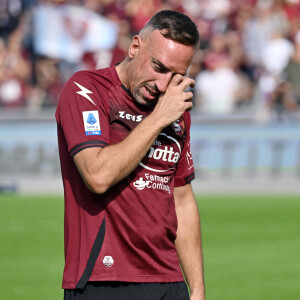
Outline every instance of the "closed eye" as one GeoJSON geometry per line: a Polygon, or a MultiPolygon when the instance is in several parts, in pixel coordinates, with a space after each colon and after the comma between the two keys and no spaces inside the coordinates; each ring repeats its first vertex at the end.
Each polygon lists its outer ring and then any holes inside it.
{"type": "MultiPolygon", "coordinates": [[[[153,68],[156,72],[164,74],[171,72],[172,73],[172,77],[176,74],[178,74],[174,72],[160,61],[153,57],[152,56],[152,60],[153,68]]],[[[179,75],[186,76],[186,73],[182,74],[179,75]]]]}
{"type": "Polygon", "coordinates": [[[161,73],[166,73],[171,72],[171,70],[158,60],[154,58],[152,58],[152,60],[154,68],[155,71],[161,73]]]}

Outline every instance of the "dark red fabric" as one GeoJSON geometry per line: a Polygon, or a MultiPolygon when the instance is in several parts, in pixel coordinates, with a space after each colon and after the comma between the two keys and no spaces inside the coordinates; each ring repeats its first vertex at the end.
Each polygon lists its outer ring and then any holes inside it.
{"type": "MultiPolygon", "coordinates": [[[[125,179],[102,195],[96,195],[87,189],[78,172],[72,158],[79,151],[88,147],[104,147],[121,141],[151,112],[153,108],[136,104],[118,78],[115,67],[94,71],[81,71],[74,74],[66,84],[61,94],[56,113],[60,157],[65,197],[65,265],[63,281],[63,289],[73,289],[84,271],[93,245],[103,219],[106,221],[106,231],[103,245],[90,277],[90,281],[162,282],[171,282],[182,281],[183,277],[174,243],[176,237],[177,223],[173,194],[174,186],[181,186],[190,182],[194,177],[194,171],[189,144],[190,115],[186,112],[183,117],[166,129],[159,135],[146,156],[132,173],[125,179]],[[86,116],[91,113],[97,118],[99,114],[100,128],[95,135],[87,135],[85,130],[86,116]]],[[[113,159],[123,159],[121,155],[113,159]]]]}

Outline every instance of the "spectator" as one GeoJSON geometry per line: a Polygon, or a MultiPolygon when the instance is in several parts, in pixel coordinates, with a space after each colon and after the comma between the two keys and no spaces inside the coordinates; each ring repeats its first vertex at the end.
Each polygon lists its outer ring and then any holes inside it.
{"type": "Polygon", "coordinates": [[[292,99],[291,102],[295,104],[290,106],[296,109],[300,107],[300,30],[296,36],[295,43],[295,50],[293,55],[284,71],[283,76],[284,79],[289,83],[289,87],[290,95],[292,99]],[[296,103],[297,106],[295,106],[296,103]]]}
{"type": "Polygon", "coordinates": [[[238,68],[242,60],[242,54],[240,50],[240,42],[238,37],[234,31],[229,31],[225,34],[215,34],[210,41],[210,46],[205,52],[203,60],[204,69],[196,76],[196,96],[195,100],[198,113],[199,112],[209,114],[224,115],[235,112],[239,105],[252,97],[252,88],[249,80],[242,73],[238,68]]]}
{"type": "Polygon", "coordinates": [[[257,8],[252,9],[250,16],[243,26],[242,38],[242,42],[243,48],[248,59],[249,64],[254,67],[260,67],[260,58],[261,54],[267,43],[270,37],[273,30],[273,24],[271,20],[271,4],[261,4],[264,2],[260,1],[257,8]]]}
{"type": "Polygon", "coordinates": [[[281,79],[278,85],[275,89],[271,96],[269,109],[275,113],[276,119],[280,121],[291,120],[299,119],[300,97],[300,32],[296,35],[295,44],[295,50],[292,56],[283,72],[282,71],[281,79]]]}
{"type": "MultiPolygon", "coordinates": [[[[241,0],[205,0],[201,1],[193,0],[129,0],[78,0],[70,2],[65,0],[15,0],[11,1],[3,0],[0,4],[0,54],[0,103],[1,107],[27,106],[34,108],[56,105],[56,96],[60,86],[77,70],[100,68],[121,62],[127,54],[128,42],[154,13],[162,9],[172,9],[189,15],[197,24],[201,39],[200,50],[194,58],[188,71],[190,76],[202,84],[208,80],[219,80],[224,77],[233,86],[227,91],[229,99],[221,101],[231,103],[225,111],[230,112],[242,111],[253,112],[253,109],[268,119],[274,111],[278,115],[278,110],[297,111],[298,104],[295,75],[298,62],[295,55],[291,60],[297,33],[300,29],[300,0],[241,0]],[[71,6],[73,10],[64,19],[63,30],[58,30],[59,34],[53,34],[61,22],[57,20],[51,28],[50,34],[41,34],[39,39],[35,38],[42,28],[50,29],[49,22],[42,18],[38,19],[43,26],[36,26],[38,30],[24,29],[24,22],[36,24],[34,17],[40,6],[58,8],[57,12],[66,13],[71,6]],[[92,21],[90,17],[80,18],[80,10],[85,10],[86,15],[102,17],[112,23],[112,27],[119,28],[118,34],[91,35],[88,40],[83,41],[83,33],[88,34],[87,28],[92,21]],[[103,49],[93,48],[105,36],[114,41],[113,45],[103,49]],[[19,39],[19,50],[13,51],[9,45],[16,37],[10,38],[17,31],[21,32],[19,39]],[[65,54],[61,58],[52,54],[54,50],[65,54]],[[62,39],[66,44],[62,47],[56,47],[62,39]],[[41,44],[46,50],[39,53],[41,44]],[[58,38],[63,31],[66,38],[58,38]],[[84,47],[78,44],[81,37],[84,47]],[[65,46],[72,41],[74,46],[65,46]],[[283,68],[287,77],[282,77],[283,68]],[[43,41],[44,36],[49,37],[43,41]],[[68,37],[69,32],[72,36],[68,37]]],[[[194,113],[207,111],[204,107],[204,86],[196,87],[194,101],[198,106],[194,113]]],[[[214,88],[209,98],[219,90],[214,88]]]]}
{"type": "Polygon", "coordinates": [[[0,105],[3,107],[11,107],[24,106],[25,104],[26,87],[30,80],[30,64],[25,52],[24,51],[22,45],[23,35],[21,29],[16,29],[8,38],[7,46],[2,38],[0,41],[1,47],[0,54],[0,105]]]}
{"type": "Polygon", "coordinates": [[[273,35],[269,41],[266,44],[264,48],[261,52],[261,65],[264,71],[264,75],[271,77],[275,85],[281,73],[287,65],[293,53],[294,49],[292,42],[282,36],[282,34],[278,31],[274,31],[273,35]]]}
{"type": "Polygon", "coordinates": [[[0,3],[0,37],[7,39],[11,33],[15,31],[18,28],[23,9],[22,2],[21,0],[1,0],[0,3]]]}
{"type": "Polygon", "coordinates": [[[128,20],[128,16],[127,16],[125,8],[127,4],[127,1],[125,0],[99,0],[102,5],[103,11],[103,15],[110,19],[115,20],[128,20]]]}
{"type": "Polygon", "coordinates": [[[94,51],[96,52],[88,52],[84,54],[82,60],[83,64],[82,69],[97,69],[102,68],[113,65],[120,62],[125,59],[127,55],[127,51],[130,40],[130,25],[127,20],[123,19],[124,20],[117,20],[118,26],[119,27],[118,34],[117,43],[113,49],[94,51]]]}
{"type": "Polygon", "coordinates": [[[258,114],[264,112],[266,120],[270,119],[274,106],[272,103],[274,103],[274,94],[283,94],[286,86],[281,80],[281,76],[283,71],[287,65],[290,59],[293,54],[293,44],[287,39],[283,37],[281,32],[278,30],[274,31],[273,35],[267,43],[261,53],[261,61],[262,71],[260,77],[258,81],[258,92],[259,90],[257,108],[259,109],[258,114]]]}
{"type": "Polygon", "coordinates": [[[197,112],[206,114],[217,115],[224,115],[232,113],[239,98],[238,97],[240,89],[240,85],[239,78],[235,71],[231,68],[229,59],[224,55],[218,55],[212,54],[206,63],[207,69],[199,74],[196,78],[196,104],[197,112]]]}
{"type": "Polygon", "coordinates": [[[290,29],[290,35],[293,39],[300,27],[300,21],[299,17],[300,13],[300,1],[298,0],[284,0],[282,6],[282,10],[285,14],[286,18],[287,17],[290,29]]]}
{"type": "Polygon", "coordinates": [[[54,59],[43,57],[39,57],[36,61],[35,66],[36,84],[32,88],[29,94],[28,101],[28,106],[33,109],[40,109],[41,107],[56,106],[58,98],[59,93],[63,85],[60,83],[59,66],[59,61],[54,59]]]}
{"type": "Polygon", "coordinates": [[[153,14],[159,10],[160,5],[160,1],[158,0],[129,0],[126,5],[125,8],[127,16],[130,18],[131,30],[131,31],[133,35],[138,33],[143,27],[153,14]]]}

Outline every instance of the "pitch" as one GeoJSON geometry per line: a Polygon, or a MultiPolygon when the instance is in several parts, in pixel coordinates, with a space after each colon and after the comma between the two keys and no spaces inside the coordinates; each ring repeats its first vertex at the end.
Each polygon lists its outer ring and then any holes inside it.
{"type": "MultiPolygon", "coordinates": [[[[300,280],[300,197],[282,196],[239,196],[229,197],[197,196],[201,216],[205,279],[207,292],[206,300],[282,300],[300,300],[299,284],[300,280]]],[[[28,300],[42,299],[51,300],[62,299],[63,293],[60,288],[63,265],[63,198],[59,196],[33,196],[0,194],[0,238],[1,242],[0,253],[0,263],[1,299],[28,300]]]]}

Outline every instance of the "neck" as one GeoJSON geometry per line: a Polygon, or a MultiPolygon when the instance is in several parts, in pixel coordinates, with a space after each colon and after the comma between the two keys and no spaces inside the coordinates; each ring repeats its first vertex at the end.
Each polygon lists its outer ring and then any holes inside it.
{"type": "Polygon", "coordinates": [[[120,80],[124,86],[128,89],[129,89],[129,85],[128,70],[130,58],[129,60],[128,56],[125,60],[116,66],[116,70],[120,80]]]}

